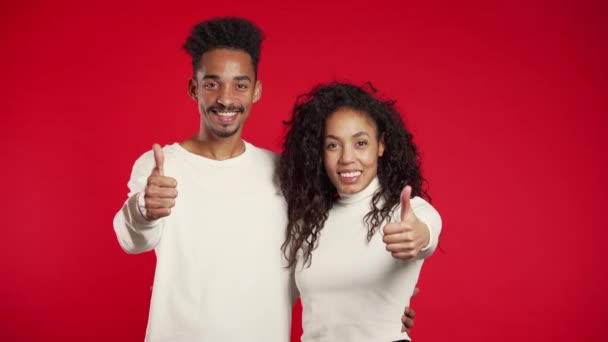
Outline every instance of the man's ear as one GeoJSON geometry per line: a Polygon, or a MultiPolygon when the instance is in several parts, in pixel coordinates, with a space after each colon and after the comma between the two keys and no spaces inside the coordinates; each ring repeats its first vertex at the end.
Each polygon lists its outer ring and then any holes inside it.
{"type": "Polygon", "coordinates": [[[189,77],[187,89],[188,94],[192,99],[197,100],[197,83],[195,78],[193,77],[191,77],[190,79],[189,77]]]}
{"type": "Polygon", "coordinates": [[[257,102],[261,97],[262,93],[262,84],[261,80],[256,80],[254,87],[253,103],[257,102]]]}

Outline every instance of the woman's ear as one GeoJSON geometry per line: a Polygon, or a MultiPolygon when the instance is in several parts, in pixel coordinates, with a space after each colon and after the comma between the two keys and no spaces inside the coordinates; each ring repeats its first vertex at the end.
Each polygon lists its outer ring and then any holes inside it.
{"type": "Polygon", "coordinates": [[[384,134],[383,133],[380,137],[379,141],[379,145],[378,156],[381,157],[382,157],[385,149],[384,136],[384,134]]]}

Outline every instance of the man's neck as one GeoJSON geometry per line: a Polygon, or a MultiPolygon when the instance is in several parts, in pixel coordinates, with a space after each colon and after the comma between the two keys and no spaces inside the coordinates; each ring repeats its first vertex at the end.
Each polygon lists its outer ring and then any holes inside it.
{"type": "Polygon", "coordinates": [[[181,146],[190,152],[204,157],[209,159],[218,160],[225,160],[234,158],[239,156],[245,152],[245,145],[239,134],[226,138],[210,137],[199,133],[198,134],[182,142],[181,146]]]}

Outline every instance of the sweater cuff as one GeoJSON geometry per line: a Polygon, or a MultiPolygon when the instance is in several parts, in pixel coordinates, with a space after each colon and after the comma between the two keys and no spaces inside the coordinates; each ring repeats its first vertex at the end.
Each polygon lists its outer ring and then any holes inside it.
{"type": "Polygon", "coordinates": [[[433,235],[429,225],[423,222],[423,223],[427,229],[429,233],[429,241],[427,245],[423,248],[422,247],[421,251],[425,251],[429,249],[430,249],[433,244],[433,235]]]}
{"type": "Polygon", "coordinates": [[[155,225],[155,220],[148,220],[146,217],[145,199],[143,193],[139,192],[129,198],[127,202],[128,207],[134,222],[142,228],[151,228],[155,225]]]}

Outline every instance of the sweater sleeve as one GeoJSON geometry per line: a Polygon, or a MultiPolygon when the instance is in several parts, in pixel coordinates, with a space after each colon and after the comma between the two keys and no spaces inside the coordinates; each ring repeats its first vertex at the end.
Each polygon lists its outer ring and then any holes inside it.
{"type": "Polygon", "coordinates": [[[432,255],[438,244],[440,234],[442,227],[442,221],[440,216],[436,209],[429,203],[420,197],[414,197],[411,201],[412,209],[417,218],[422,221],[426,225],[430,232],[430,237],[428,245],[423,248],[418,255],[417,259],[423,259],[432,255]]]}
{"type": "Polygon", "coordinates": [[[115,232],[119,243],[125,252],[132,254],[145,252],[153,249],[158,243],[162,234],[165,220],[163,218],[156,220],[150,221],[143,217],[138,207],[138,196],[144,193],[148,176],[150,175],[154,166],[154,160],[152,152],[150,151],[143,155],[135,162],[130,179],[128,184],[129,190],[128,198],[122,207],[115,216],[113,223],[115,232]]]}

